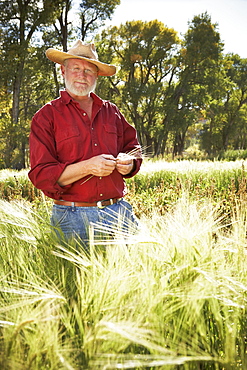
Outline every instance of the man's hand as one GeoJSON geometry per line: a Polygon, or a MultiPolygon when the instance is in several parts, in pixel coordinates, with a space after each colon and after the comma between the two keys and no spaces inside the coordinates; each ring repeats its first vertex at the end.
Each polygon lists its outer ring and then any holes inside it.
{"type": "Polygon", "coordinates": [[[125,175],[129,174],[133,169],[134,164],[134,160],[133,156],[130,155],[125,153],[119,153],[116,160],[116,168],[120,174],[125,175]]]}
{"type": "Polygon", "coordinates": [[[116,158],[113,156],[109,154],[102,154],[97,156],[93,157],[89,160],[90,162],[89,166],[90,166],[89,172],[93,175],[100,177],[103,176],[107,176],[111,174],[114,170],[116,166],[116,158]]]}
{"type": "MultiPolygon", "coordinates": [[[[115,167],[121,175],[126,175],[132,171],[134,163],[134,158],[128,154],[120,153],[116,159],[113,155],[107,154],[102,154],[83,161],[72,164],[67,166],[57,181],[60,186],[65,186],[70,184],[78,180],[90,175],[89,179],[94,176],[101,177],[108,176],[114,171],[115,167]]],[[[82,185],[85,181],[80,184],[82,185]]]]}

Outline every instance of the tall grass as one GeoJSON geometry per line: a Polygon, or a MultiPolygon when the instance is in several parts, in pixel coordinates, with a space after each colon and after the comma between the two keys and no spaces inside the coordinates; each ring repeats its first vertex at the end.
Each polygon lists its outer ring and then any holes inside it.
{"type": "MultiPolygon", "coordinates": [[[[164,214],[171,209],[185,191],[187,192],[192,200],[208,199],[216,206],[220,206],[222,214],[229,214],[230,219],[235,212],[236,202],[247,203],[246,190],[246,174],[247,162],[243,160],[229,162],[211,161],[203,161],[199,162],[186,160],[174,162],[167,162],[163,160],[145,160],[139,173],[133,178],[127,180],[129,191],[127,198],[133,205],[135,212],[139,217],[144,214],[148,216],[155,208],[160,214],[164,214]]],[[[2,170],[0,173],[0,190],[1,198],[9,201],[15,199],[25,199],[31,202],[34,208],[39,208],[41,212],[44,198],[41,192],[33,187],[27,176],[27,171],[20,171],[2,170]]],[[[51,206],[51,202],[46,199],[47,208],[51,206]]]]}
{"type": "Polygon", "coordinates": [[[246,292],[247,288],[246,225],[246,208],[236,207],[235,217],[225,219],[212,202],[207,199],[192,200],[185,191],[164,216],[157,212],[142,217],[140,234],[130,239],[127,244],[120,238],[107,246],[100,246],[92,241],[89,255],[79,244],[75,247],[59,244],[49,230],[49,214],[44,210],[41,217],[29,202],[21,200],[0,202],[0,233],[1,237],[0,260],[0,368],[8,370],[77,369],[162,369],[166,370],[185,369],[228,369],[246,368],[246,292]]]}
{"type": "Polygon", "coordinates": [[[215,205],[215,207],[220,207],[222,214],[228,214],[230,219],[235,212],[237,202],[246,203],[246,171],[247,165],[246,161],[224,162],[219,162],[205,161],[199,162],[186,160],[178,162],[167,162],[161,160],[157,161],[146,161],[138,175],[128,180],[129,193],[128,198],[134,206],[136,214],[139,216],[144,213],[148,216],[155,208],[159,213],[164,214],[171,209],[180,198],[185,191],[192,200],[207,199],[215,205]]]}

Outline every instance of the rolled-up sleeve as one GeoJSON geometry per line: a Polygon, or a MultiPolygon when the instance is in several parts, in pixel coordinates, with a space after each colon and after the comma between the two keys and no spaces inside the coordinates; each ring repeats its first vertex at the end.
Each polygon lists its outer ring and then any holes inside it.
{"type": "Polygon", "coordinates": [[[123,115],[118,109],[116,106],[116,108],[118,112],[118,114],[121,118],[121,119],[123,126],[123,152],[132,155],[134,158],[134,166],[132,171],[128,174],[123,176],[125,178],[130,178],[136,175],[140,169],[142,162],[142,150],[137,137],[137,133],[134,127],[128,123],[123,115]]]}
{"type": "Polygon", "coordinates": [[[57,160],[56,150],[56,145],[52,134],[53,130],[52,125],[52,121],[40,111],[33,117],[29,139],[30,155],[30,161],[31,169],[28,175],[35,187],[42,190],[49,197],[52,193],[54,198],[59,198],[59,195],[65,192],[69,189],[71,185],[61,187],[57,182],[64,169],[70,163],[62,163],[57,160]]]}

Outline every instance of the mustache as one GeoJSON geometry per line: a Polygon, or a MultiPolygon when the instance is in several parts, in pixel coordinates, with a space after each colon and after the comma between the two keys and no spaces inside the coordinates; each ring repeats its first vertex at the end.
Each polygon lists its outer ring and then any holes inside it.
{"type": "Polygon", "coordinates": [[[73,81],[75,82],[79,82],[86,83],[88,82],[84,79],[77,79],[75,80],[73,81]]]}

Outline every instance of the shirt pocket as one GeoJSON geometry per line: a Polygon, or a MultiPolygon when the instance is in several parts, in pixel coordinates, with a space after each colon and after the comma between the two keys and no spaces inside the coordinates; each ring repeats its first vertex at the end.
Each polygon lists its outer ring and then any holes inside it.
{"type": "Polygon", "coordinates": [[[66,161],[72,162],[79,159],[81,155],[80,150],[82,143],[81,136],[78,127],[74,126],[75,127],[64,127],[56,133],[55,137],[56,141],[57,153],[58,160],[62,162],[68,162],[66,161]]]}
{"type": "Polygon", "coordinates": [[[121,122],[120,120],[113,123],[110,122],[106,123],[105,122],[104,128],[107,134],[110,134],[115,135],[119,137],[122,137],[123,135],[123,127],[121,122]]]}
{"type": "Polygon", "coordinates": [[[104,125],[104,130],[105,132],[103,138],[104,136],[104,143],[107,147],[108,148],[108,152],[114,154],[112,155],[117,156],[119,152],[122,145],[123,131],[122,125],[121,122],[119,122],[109,123],[109,122],[104,125]]]}
{"type": "Polygon", "coordinates": [[[69,140],[74,138],[80,136],[79,130],[77,126],[72,126],[74,127],[63,127],[63,129],[59,130],[56,134],[56,139],[57,145],[65,140],[69,141],[69,140]]]}

